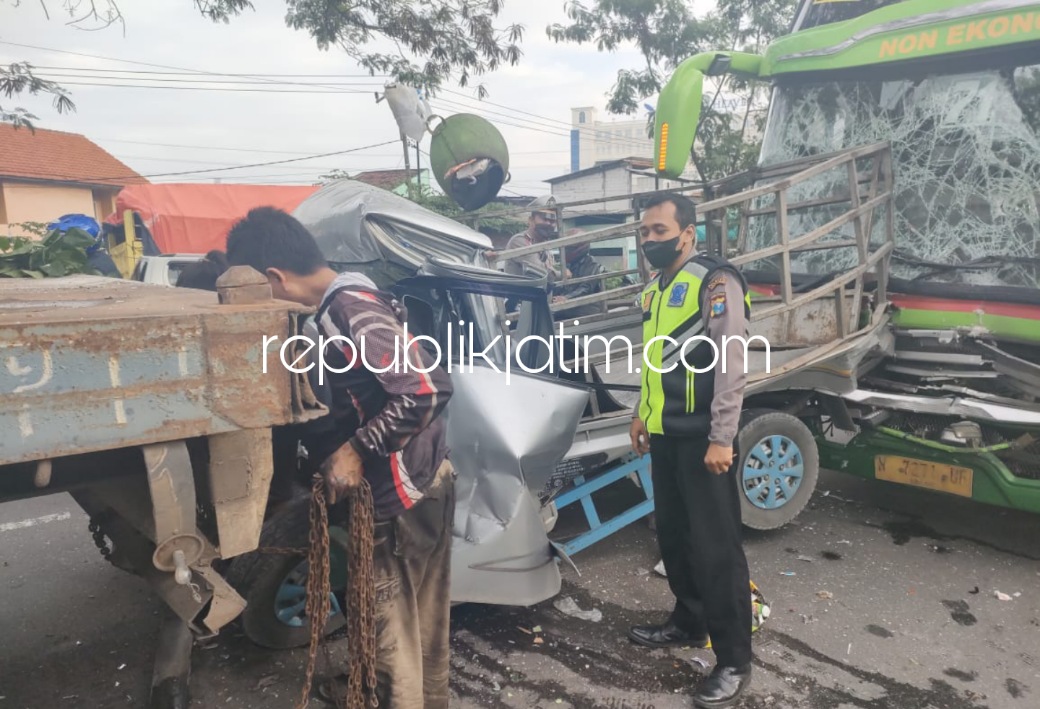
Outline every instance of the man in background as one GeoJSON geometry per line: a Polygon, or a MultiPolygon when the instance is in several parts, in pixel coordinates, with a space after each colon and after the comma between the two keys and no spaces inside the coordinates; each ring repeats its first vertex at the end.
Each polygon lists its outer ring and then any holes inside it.
{"type": "MultiPolygon", "coordinates": [[[[506,251],[538,244],[545,244],[558,236],[558,223],[555,198],[548,196],[535,199],[529,204],[530,212],[527,230],[513,236],[507,244],[506,251]]],[[[553,257],[548,250],[509,259],[505,264],[505,272],[513,275],[530,276],[548,276],[549,289],[563,275],[564,267],[555,265],[553,257]]]]}
{"type": "MultiPolygon", "coordinates": [[[[607,272],[606,268],[591,255],[591,243],[585,242],[565,247],[566,266],[570,274],[568,278],[579,279],[601,275],[607,272]]],[[[555,304],[600,293],[605,289],[605,279],[596,279],[575,284],[561,283],[554,288],[552,300],[555,304]]],[[[560,320],[564,319],[568,320],[606,312],[605,302],[581,305],[556,312],[554,318],[560,320]]],[[[570,229],[567,236],[571,236],[581,233],[580,229],[570,229]]]]}

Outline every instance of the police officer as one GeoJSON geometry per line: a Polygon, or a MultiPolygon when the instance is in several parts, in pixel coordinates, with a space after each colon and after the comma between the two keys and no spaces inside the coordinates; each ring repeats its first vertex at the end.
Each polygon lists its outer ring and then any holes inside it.
{"type": "Polygon", "coordinates": [[[745,380],[745,345],[739,340],[723,348],[723,337],[746,337],[751,300],[742,274],[724,259],[697,254],[694,202],[678,194],[658,193],[646,205],[640,229],[640,245],[648,261],[659,273],[642,292],[644,355],[640,401],[635,410],[630,431],[633,449],[639,456],[650,452],[659,549],[676,603],[665,624],[630,628],[629,638],[647,647],[679,646],[706,647],[710,639],[718,663],[694,697],[695,706],[709,708],[733,706],[750,682],[752,613],[749,571],[742,545],[735,448],[745,380]]]}
{"type": "MultiPolygon", "coordinates": [[[[544,196],[534,199],[528,206],[530,212],[528,227],[525,231],[514,235],[507,244],[506,250],[526,247],[538,243],[546,243],[558,237],[558,229],[555,197],[544,196]]],[[[507,260],[504,271],[514,275],[527,275],[532,273],[538,276],[547,275],[549,284],[555,283],[561,276],[563,269],[554,266],[552,257],[548,250],[507,260]]]]}

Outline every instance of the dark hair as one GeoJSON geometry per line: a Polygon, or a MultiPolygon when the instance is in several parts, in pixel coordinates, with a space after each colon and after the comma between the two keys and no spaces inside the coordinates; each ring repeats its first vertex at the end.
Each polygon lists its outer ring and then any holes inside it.
{"type": "Polygon", "coordinates": [[[247,265],[264,274],[268,268],[276,268],[303,276],[312,274],[328,264],[314,238],[301,223],[285,211],[270,207],[259,207],[253,209],[229,231],[227,238],[227,257],[230,265],[247,265]]]}
{"type": "Polygon", "coordinates": [[[672,203],[675,207],[675,217],[681,230],[685,229],[696,222],[696,208],[694,202],[686,196],[676,193],[662,192],[654,195],[647,199],[643,204],[643,209],[646,210],[667,203],[672,203]]]}
{"type": "Polygon", "coordinates": [[[217,279],[228,269],[229,265],[224,252],[217,250],[212,250],[201,260],[186,267],[177,279],[176,286],[206,290],[215,291],[217,279]]]}

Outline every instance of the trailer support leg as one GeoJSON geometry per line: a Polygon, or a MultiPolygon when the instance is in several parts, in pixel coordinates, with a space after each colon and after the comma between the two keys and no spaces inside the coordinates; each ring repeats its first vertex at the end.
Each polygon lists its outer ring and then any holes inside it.
{"type": "Polygon", "coordinates": [[[652,480],[649,468],[650,456],[646,455],[621,464],[588,480],[579,475],[573,482],[573,488],[558,496],[555,501],[558,510],[578,502],[585,515],[589,530],[561,545],[566,554],[571,555],[583,550],[619,530],[653,513],[654,505],[652,480]],[[633,475],[637,475],[645,499],[624,512],[609,520],[602,522],[591,494],[633,475]]]}
{"type": "Polygon", "coordinates": [[[188,624],[172,612],[167,611],[159,634],[157,652],[153,672],[149,709],[187,709],[190,705],[190,678],[193,637],[188,624]]]}

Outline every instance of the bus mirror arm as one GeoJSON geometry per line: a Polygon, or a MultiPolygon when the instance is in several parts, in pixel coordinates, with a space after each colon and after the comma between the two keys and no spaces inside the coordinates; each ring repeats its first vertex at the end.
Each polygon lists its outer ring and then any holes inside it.
{"type": "Polygon", "coordinates": [[[685,60],[678,66],[660,93],[654,116],[655,170],[661,176],[674,179],[679,177],[684,171],[694,145],[702,107],[704,77],[735,73],[746,76],[757,76],[762,60],[761,56],[738,52],[710,52],[696,55],[685,60]]]}

